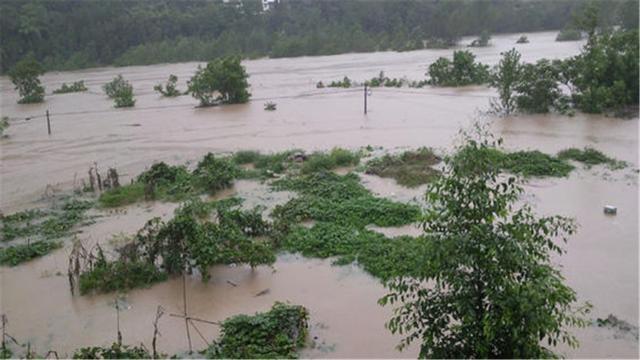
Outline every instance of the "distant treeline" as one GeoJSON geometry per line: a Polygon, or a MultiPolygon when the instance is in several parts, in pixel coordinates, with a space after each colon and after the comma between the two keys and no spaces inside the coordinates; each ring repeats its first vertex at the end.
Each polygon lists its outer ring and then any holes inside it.
{"type": "MultiPolygon", "coordinates": [[[[389,50],[401,51],[453,45],[461,36],[479,34],[482,30],[494,33],[539,31],[563,28],[571,22],[572,15],[588,2],[583,0],[531,1],[494,0],[480,1],[413,1],[405,0],[383,1],[351,0],[337,1],[283,0],[273,9],[263,13],[260,0],[223,1],[177,1],[167,0],[145,1],[116,0],[104,1],[65,0],[57,1],[29,0],[5,0],[0,3],[0,71],[4,73],[23,57],[31,53],[49,70],[64,70],[106,65],[125,65],[204,60],[231,54],[247,57],[281,57],[389,50]]],[[[638,0],[599,0],[602,24],[619,24],[633,28],[638,22],[638,0]]]]}

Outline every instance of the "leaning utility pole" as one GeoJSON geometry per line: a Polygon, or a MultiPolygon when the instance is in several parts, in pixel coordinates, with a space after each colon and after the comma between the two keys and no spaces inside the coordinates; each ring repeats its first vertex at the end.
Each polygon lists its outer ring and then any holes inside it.
{"type": "Polygon", "coordinates": [[[365,82],[364,89],[364,113],[366,116],[367,112],[367,97],[368,87],[366,83],[365,82]]]}

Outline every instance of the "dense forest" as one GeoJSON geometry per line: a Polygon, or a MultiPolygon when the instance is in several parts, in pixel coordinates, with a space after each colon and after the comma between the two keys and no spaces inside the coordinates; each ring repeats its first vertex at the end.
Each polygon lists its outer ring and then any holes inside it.
{"type": "MultiPolygon", "coordinates": [[[[343,1],[283,0],[273,9],[263,12],[260,0],[200,1],[125,1],[121,0],[101,1],[76,0],[72,1],[7,0],[0,2],[1,70],[4,74],[20,59],[31,53],[48,70],[74,69],[105,65],[126,65],[197,60],[209,60],[222,55],[240,55],[244,57],[277,57],[391,50],[401,51],[430,47],[445,47],[454,44],[461,36],[479,34],[482,30],[494,33],[521,32],[560,29],[570,23],[572,17],[586,2],[580,0],[528,1],[491,0],[487,1],[375,1],[355,0],[343,1]]],[[[600,1],[602,24],[626,24],[637,27],[637,0],[600,1]]]]}

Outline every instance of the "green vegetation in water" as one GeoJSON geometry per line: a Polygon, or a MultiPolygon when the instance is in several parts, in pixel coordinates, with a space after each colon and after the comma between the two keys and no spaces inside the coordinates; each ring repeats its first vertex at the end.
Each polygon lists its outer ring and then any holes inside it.
{"type": "Polygon", "coordinates": [[[204,281],[209,279],[209,267],[218,264],[248,264],[253,267],[272,264],[275,260],[273,249],[267,238],[271,233],[271,225],[262,218],[261,209],[243,210],[235,208],[240,205],[238,199],[230,199],[214,202],[202,202],[198,197],[188,201],[175,211],[174,218],[164,223],[158,217],[149,221],[138,233],[132,242],[118,249],[119,257],[111,262],[105,259],[100,250],[92,256],[100,260],[92,262],[89,267],[78,274],[81,293],[100,292],[108,292],[146,286],[165,279],[169,276],[198,270],[204,281]],[[214,220],[209,215],[215,210],[214,220]]]}
{"type": "Polygon", "coordinates": [[[415,269],[419,268],[424,256],[425,242],[423,238],[415,238],[407,236],[402,236],[391,239],[377,232],[358,226],[333,222],[318,222],[310,228],[302,226],[294,226],[291,231],[281,242],[282,249],[291,252],[297,252],[306,257],[326,258],[335,257],[334,265],[343,265],[356,263],[372,275],[385,281],[397,276],[410,276],[415,275],[415,269]]]}
{"type": "Polygon", "coordinates": [[[275,111],[277,107],[277,104],[273,102],[268,102],[264,104],[264,110],[267,111],[275,111]]]}
{"type": "Polygon", "coordinates": [[[516,42],[518,44],[525,44],[529,43],[528,37],[525,35],[521,35],[516,42]]]}
{"type": "Polygon", "coordinates": [[[201,107],[212,106],[220,104],[235,104],[248,102],[251,95],[248,90],[249,85],[247,80],[249,76],[246,71],[245,67],[241,65],[241,61],[240,57],[234,56],[228,56],[209,61],[205,67],[199,65],[196,72],[187,83],[188,87],[188,92],[195,98],[199,100],[201,107]]]}
{"type": "Polygon", "coordinates": [[[582,32],[579,30],[575,28],[571,27],[566,27],[561,30],[556,37],[556,41],[560,42],[567,41],[577,41],[582,40],[582,32]]]}
{"type": "Polygon", "coordinates": [[[149,286],[157,282],[167,280],[167,275],[159,270],[151,263],[134,260],[129,260],[108,262],[102,250],[98,249],[96,257],[88,270],[80,275],[79,280],[79,286],[80,294],[87,294],[93,291],[105,292],[120,291],[125,291],[130,289],[149,286]]]}
{"type": "Polygon", "coordinates": [[[172,201],[180,201],[194,195],[205,193],[213,194],[232,185],[235,178],[239,176],[240,170],[233,161],[227,158],[216,157],[209,152],[198,164],[195,170],[191,173],[185,166],[174,166],[161,162],[153,164],[149,169],[142,173],[130,184],[107,190],[100,195],[99,202],[103,207],[113,207],[131,204],[144,199],[149,200],[158,199],[172,201]]]}
{"type": "Polygon", "coordinates": [[[9,119],[7,116],[2,116],[2,118],[0,118],[0,138],[8,136],[8,135],[5,134],[5,132],[8,128],[10,126],[9,119]]]}
{"type": "Polygon", "coordinates": [[[61,242],[41,240],[36,242],[31,242],[24,244],[12,245],[4,248],[0,248],[0,265],[4,265],[15,266],[33,259],[39,257],[46,255],[52,251],[62,246],[61,242]]]}
{"type": "Polygon", "coordinates": [[[292,305],[276,302],[269,311],[252,315],[237,315],[227,319],[221,324],[221,334],[219,339],[203,352],[204,358],[242,359],[277,358],[297,358],[299,349],[304,346],[308,332],[309,313],[307,309],[299,305],[292,305]]]}
{"type": "Polygon", "coordinates": [[[48,209],[32,209],[5,216],[0,219],[2,223],[0,230],[2,237],[2,241],[10,241],[19,238],[57,239],[69,235],[72,228],[77,225],[86,220],[85,212],[93,206],[93,202],[89,201],[74,199],[70,199],[65,201],[61,206],[48,209]]]}
{"type": "Polygon", "coordinates": [[[325,170],[331,170],[340,167],[355,166],[359,163],[360,159],[359,153],[339,148],[335,148],[327,153],[321,152],[316,152],[309,155],[302,163],[301,172],[304,174],[308,174],[325,170]]]}
{"type": "Polygon", "coordinates": [[[110,347],[101,347],[97,346],[80,348],[75,351],[73,355],[73,359],[148,359],[152,358],[151,354],[143,347],[123,345],[114,342],[110,347]]]}
{"type": "Polygon", "coordinates": [[[62,94],[66,93],[83,92],[88,90],[84,83],[84,81],[80,80],[82,81],[73,82],[72,84],[68,85],[64,82],[59,89],[55,89],[52,94],[62,94]]]}
{"type": "Polygon", "coordinates": [[[45,89],[40,83],[39,76],[44,74],[45,71],[43,66],[33,57],[33,54],[30,54],[15,64],[8,74],[10,79],[20,96],[18,103],[22,104],[39,103],[44,101],[45,89]]]}
{"type": "Polygon", "coordinates": [[[378,76],[364,82],[366,85],[372,87],[394,87],[399,88],[405,86],[405,85],[411,88],[422,88],[428,84],[428,80],[412,81],[405,78],[390,78],[385,75],[383,71],[381,71],[378,76]]]}
{"type": "Polygon", "coordinates": [[[176,75],[171,74],[168,79],[168,81],[164,84],[156,84],[153,89],[160,94],[165,97],[176,97],[182,95],[182,94],[176,87],[178,79],[176,75]]]}
{"type": "Polygon", "coordinates": [[[391,155],[387,154],[381,157],[369,161],[366,165],[366,173],[394,179],[401,185],[409,187],[415,187],[429,182],[438,176],[439,172],[431,167],[441,161],[441,160],[430,148],[422,148],[414,151],[407,151],[398,155],[391,155]]]}
{"type": "Polygon", "coordinates": [[[558,356],[553,351],[560,342],[576,348],[578,341],[569,331],[586,325],[591,305],[577,303],[577,293],[567,285],[560,271],[555,265],[557,257],[566,251],[561,247],[575,231],[577,226],[573,220],[562,216],[536,216],[531,206],[519,204],[524,190],[516,177],[500,175],[500,169],[494,166],[485,166],[494,150],[502,153],[491,140],[467,140],[455,157],[448,158],[441,176],[429,186],[426,197],[429,207],[425,209],[422,226],[424,230],[425,246],[422,257],[413,269],[414,275],[395,278],[385,284],[389,293],[379,300],[380,305],[394,305],[393,315],[386,326],[390,331],[403,337],[398,347],[401,351],[416,341],[420,358],[551,358],[558,356]]]}
{"type": "Polygon", "coordinates": [[[291,177],[275,181],[272,185],[279,190],[286,190],[298,192],[299,196],[282,205],[277,205],[272,214],[277,221],[293,224],[307,220],[330,222],[362,228],[367,225],[372,224],[385,227],[405,225],[414,222],[418,219],[420,211],[417,206],[394,202],[390,200],[373,196],[360,182],[358,176],[353,173],[341,176],[331,172],[319,172],[304,176],[291,177]]]}
{"type": "Polygon", "coordinates": [[[489,46],[489,42],[491,38],[491,36],[489,32],[485,30],[483,30],[480,35],[477,39],[473,40],[469,46],[472,47],[485,47],[489,46]]]}
{"type": "Polygon", "coordinates": [[[438,58],[435,62],[430,65],[428,69],[429,84],[437,86],[463,86],[477,84],[483,84],[489,82],[490,78],[490,74],[488,65],[476,63],[474,54],[465,50],[461,50],[453,52],[453,61],[443,57],[438,58]]]}
{"type": "Polygon", "coordinates": [[[108,83],[103,85],[103,89],[108,97],[114,100],[114,107],[118,108],[125,107],[133,107],[136,103],[133,92],[133,86],[126,80],[121,76],[123,75],[119,75],[112,80],[112,81],[108,83]]]}
{"type": "Polygon", "coordinates": [[[608,156],[596,149],[590,147],[586,147],[583,149],[571,148],[560,151],[557,156],[561,159],[566,160],[572,160],[581,162],[588,166],[599,165],[603,164],[608,166],[613,169],[619,169],[627,166],[626,162],[614,159],[608,156]]]}
{"type": "Polygon", "coordinates": [[[526,177],[566,177],[575,168],[570,164],[563,160],[536,150],[530,151],[505,152],[496,148],[484,147],[480,148],[474,147],[462,147],[454,156],[454,161],[457,165],[465,168],[471,172],[481,171],[486,168],[491,168],[526,177]],[[470,158],[474,159],[473,163],[466,161],[470,158]],[[471,152],[477,152],[477,154],[471,154],[471,152]]]}
{"type": "Polygon", "coordinates": [[[352,81],[349,77],[345,76],[342,80],[334,81],[333,81],[327,85],[327,87],[342,88],[349,88],[351,87],[353,82],[352,81]]]}

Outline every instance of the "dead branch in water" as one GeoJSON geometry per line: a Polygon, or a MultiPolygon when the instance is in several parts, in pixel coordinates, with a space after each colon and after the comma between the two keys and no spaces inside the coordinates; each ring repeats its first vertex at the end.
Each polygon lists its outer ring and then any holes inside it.
{"type": "Polygon", "coordinates": [[[154,322],[153,321],[154,330],[152,342],[152,351],[153,351],[152,355],[153,359],[157,359],[158,358],[157,347],[157,338],[160,334],[161,335],[158,329],[158,324],[159,320],[164,314],[164,310],[162,306],[158,305],[154,322]]]}

